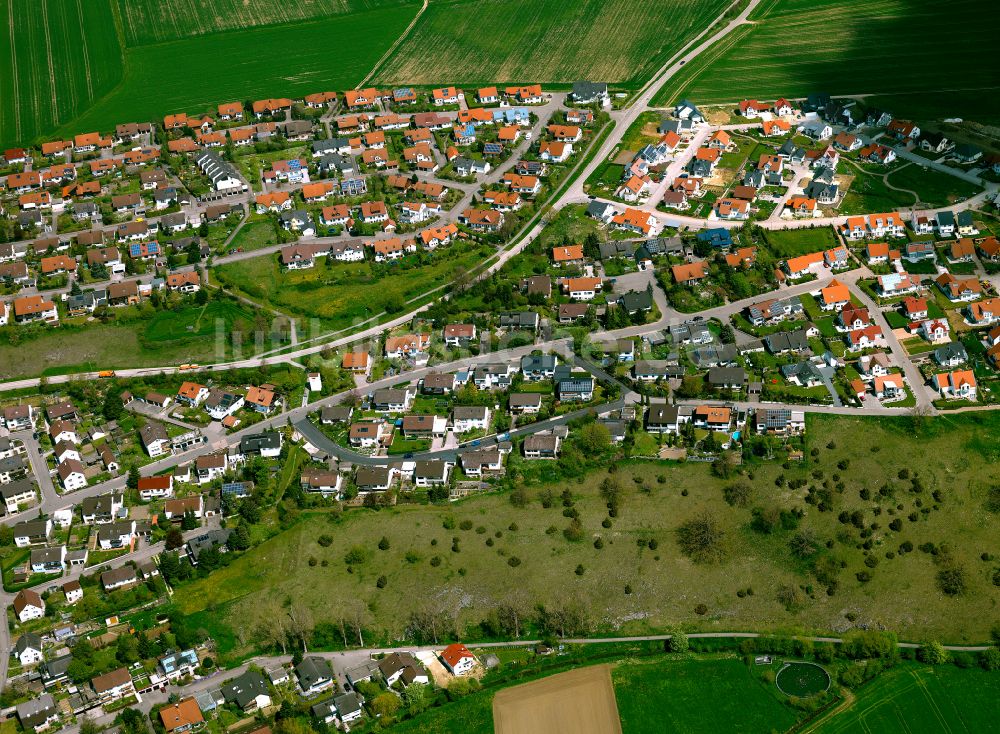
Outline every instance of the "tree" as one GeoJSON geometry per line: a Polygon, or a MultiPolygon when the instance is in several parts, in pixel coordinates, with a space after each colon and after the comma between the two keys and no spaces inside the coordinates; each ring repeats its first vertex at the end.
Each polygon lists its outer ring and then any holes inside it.
{"type": "Polygon", "coordinates": [[[181,523],[181,528],[186,531],[196,529],[198,526],[198,521],[195,515],[192,511],[185,511],[181,523]]]}
{"type": "Polygon", "coordinates": [[[401,694],[402,701],[411,716],[418,714],[430,707],[432,700],[432,692],[429,686],[415,683],[404,688],[401,694]]]}
{"type": "Polygon", "coordinates": [[[237,551],[247,550],[251,544],[251,538],[246,522],[240,522],[227,540],[227,546],[231,549],[237,551]]]}
{"type": "Polygon", "coordinates": [[[390,548],[390,542],[387,536],[382,536],[378,544],[379,550],[385,551],[390,548]]]}
{"type": "Polygon", "coordinates": [[[746,479],[740,479],[729,484],[724,487],[723,492],[725,501],[731,506],[738,507],[745,507],[749,504],[753,497],[754,486],[746,479]]]}
{"type": "Polygon", "coordinates": [[[685,522],[678,527],[677,532],[678,543],[682,552],[696,562],[708,563],[721,560],[725,556],[724,539],[725,533],[715,518],[706,512],[685,522]]]}
{"type": "Polygon", "coordinates": [[[671,633],[671,636],[668,642],[669,651],[673,653],[683,653],[689,651],[689,641],[687,635],[683,632],[678,630],[671,633]]]}
{"type": "MultiPolygon", "coordinates": [[[[114,389],[109,389],[106,394],[102,407],[102,414],[106,420],[118,420],[124,412],[124,407],[120,395],[114,389]]],[[[136,486],[139,478],[135,478],[136,486]]]]}
{"type": "Polygon", "coordinates": [[[166,550],[173,550],[182,547],[184,544],[183,534],[180,529],[173,525],[166,533],[165,544],[166,550]]]}
{"type": "Polygon", "coordinates": [[[923,662],[932,665],[938,665],[943,664],[949,661],[949,653],[939,641],[929,641],[922,646],[918,651],[918,657],[923,662]]]}
{"type": "Polygon", "coordinates": [[[138,467],[132,465],[129,469],[126,484],[129,489],[137,489],[139,480],[141,476],[138,467]]]}
{"type": "Polygon", "coordinates": [[[595,421],[584,426],[578,433],[578,443],[581,449],[586,453],[592,456],[604,453],[611,446],[610,433],[607,427],[595,421]]]}
{"type": "Polygon", "coordinates": [[[383,718],[390,717],[397,712],[401,705],[400,699],[394,694],[388,691],[378,695],[368,703],[372,712],[376,717],[383,718]]]}
{"type": "Polygon", "coordinates": [[[623,489],[621,484],[615,477],[609,476],[604,478],[599,486],[599,491],[601,496],[605,501],[608,508],[615,514],[617,514],[623,500],[623,489]]]}

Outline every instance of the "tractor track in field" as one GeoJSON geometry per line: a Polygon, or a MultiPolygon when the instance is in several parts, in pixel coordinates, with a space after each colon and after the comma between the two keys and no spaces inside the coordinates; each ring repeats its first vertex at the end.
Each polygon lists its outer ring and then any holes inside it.
{"type": "Polygon", "coordinates": [[[13,92],[14,108],[14,121],[15,125],[16,139],[20,140],[22,136],[21,119],[21,108],[19,84],[19,78],[15,40],[15,31],[13,6],[9,1],[7,5],[8,15],[8,32],[10,40],[11,54],[11,61],[13,92]]]}
{"type": "Polygon", "coordinates": [[[55,73],[55,66],[52,51],[51,33],[49,23],[49,12],[47,0],[42,0],[41,4],[44,33],[49,84],[52,101],[51,107],[54,120],[57,116],[58,102],[57,87],[55,73]]]}
{"type": "MultiPolygon", "coordinates": [[[[88,99],[93,99],[93,89],[89,53],[86,34],[82,34],[82,41],[81,45],[88,99]]],[[[84,28],[84,18],[82,4],[82,0],[76,0],[77,13],[80,27],[84,28]]]]}

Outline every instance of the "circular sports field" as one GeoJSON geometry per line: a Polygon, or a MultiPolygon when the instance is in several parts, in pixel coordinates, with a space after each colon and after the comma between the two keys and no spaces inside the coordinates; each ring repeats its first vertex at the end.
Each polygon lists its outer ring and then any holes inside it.
{"type": "Polygon", "coordinates": [[[789,662],[782,667],[777,674],[775,682],[778,688],[786,695],[800,697],[808,697],[827,690],[831,681],[830,677],[826,670],[817,664],[806,662],[789,662]]]}

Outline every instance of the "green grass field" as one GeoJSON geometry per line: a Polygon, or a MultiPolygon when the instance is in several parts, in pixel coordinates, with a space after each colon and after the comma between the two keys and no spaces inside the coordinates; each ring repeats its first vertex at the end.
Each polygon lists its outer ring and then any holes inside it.
{"type": "Polygon", "coordinates": [[[809,730],[819,734],[853,734],[857,732],[877,732],[881,734],[970,734],[995,730],[1000,692],[1000,675],[976,669],[961,670],[949,665],[933,668],[909,664],[899,666],[884,673],[857,692],[857,699],[845,710],[826,720],[819,727],[809,730]]]}
{"type": "Polygon", "coordinates": [[[954,177],[930,169],[926,169],[916,164],[911,164],[896,169],[887,176],[887,183],[898,188],[908,189],[916,192],[923,206],[938,207],[949,205],[977,194],[981,189],[975,185],[954,177]]]}
{"type": "Polygon", "coordinates": [[[455,245],[436,255],[431,262],[406,270],[389,268],[385,277],[376,276],[371,263],[339,263],[327,269],[322,261],[313,269],[282,272],[275,257],[259,257],[223,265],[213,269],[213,274],[219,282],[252,298],[270,305],[285,313],[320,319],[325,327],[334,329],[347,327],[360,320],[366,320],[382,312],[390,291],[407,300],[449,282],[457,266],[469,269],[485,258],[478,248],[465,249],[460,245],[455,245]]]}
{"type": "Polygon", "coordinates": [[[378,72],[375,81],[386,84],[405,83],[427,84],[448,83],[472,85],[495,82],[550,82],[567,84],[579,79],[591,79],[638,87],[689,39],[706,28],[728,3],[724,0],[619,0],[612,2],[589,0],[568,5],[558,0],[455,0],[431,3],[414,29],[378,72]]]}
{"type": "Polygon", "coordinates": [[[121,47],[116,33],[110,0],[0,0],[0,14],[6,28],[0,35],[0,140],[4,146],[29,142],[74,119],[117,85],[124,75],[121,47]]]}
{"type": "Polygon", "coordinates": [[[211,301],[204,306],[192,306],[179,311],[159,311],[148,323],[144,332],[145,339],[151,342],[166,342],[216,336],[218,327],[226,335],[236,326],[242,331],[253,328],[254,315],[249,308],[232,301],[211,301]]]}
{"type": "Polygon", "coordinates": [[[987,480],[981,468],[1000,459],[1000,451],[990,438],[1000,427],[1000,416],[978,413],[935,419],[916,430],[909,419],[809,416],[809,443],[819,454],[803,469],[772,463],[753,468],[754,497],[746,508],[726,505],[721,490],[726,483],[700,464],[637,463],[623,466],[617,476],[628,492],[621,513],[606,530],[601,523],[608,513],[596,489],[604,473],[589,474],[582,483],[554,483],[556,495],[568,486],[573,491],[585,538],[573,543],[561,535],[567,524],[560,501],[547,510],[536,500],[523,509],[513,507],[503,495],[486,495],[444,507],[405,504],[383,511],[352,510],[334,525],[321,513],[311,515],[204,580],[186,585],[176,601],[185,614],[208,610],[250,638],[259,623],[261,593],[303,600],[319,618],[333,614],[331,599],[360,599],[371,609],[370,628],[395,640],[415,603],[445,589],[470,599],[457,614],[458,630],[474,628],[492,606],[516,589],[527,605],[571,598],[581,601],[594,629],[637,635],[679,624],[704,630],[781,629],[822,632],[849,627],[844,615],[850,610],[857,624],[882,625],[911,640],[935,637],[955,643],[983,641],[995,620],[980,611],[1000,602],[1000,591],[990,583],[994,565],[980,560],[980,553],[1000,553],[991,518],[983,509],[987,480]],[[685,520],[706,511],[716,516],[726,535],[727,559],[720,563],[695,564],[679,552],[674,531],[685,520]],[[804,510],[801,526],[819,547],[812,558],[798,558],[788,551],[798,531],[781,530],[766,535],[752,529],[753,507],[804,510]],[[924,552],[896,553],[901,542],[949,544],[952,559],[965,570],[966,592],[949,598],[938,592],[934,559],[924,552]],[[867,568],[858,530],[837,520],[840,512],[860,512],[866,527],[879,523],[874,547],[875,569],[867,568]],[[837,587],[832,597],[814,576],[813,563],[833,561],[837,587]],[[820,492],[828,481],[830,510],[821,512],[803,499],[810,485],[820,492]],[[343,556],[356,544],[369,550],[368,559],[349,574],[343,556]],[[922,491],[915,494],[899,475],[901,469],[921,475],[922,491]],[[794,490],[774,484],[777,476],[807,479],[806,487],[794,490]],[[781,587],[806,587],[788,607],[778,598],[781,587]],[[483,531],[443,528],[448,514],[483,531]],[[321,547],[315,539],[325,532],[334,537],[330,547],[321,547]],[[375,549],[383,534],[391,540],[388,552],[375,549]],[[903,522],[899,532],[887,529],[895,517],[903,522]],[[389,579],[385,589],[375,588],[378,575],[389,579]],[[709,608],[702,617],[692,611],[701,602],[709,608]],[[459,537],[460,553],[450,551],[452,537],[459,537]],[[871,580],[862,583],[855,574],[871,572],[871,580]],[[516,568],[507,563],[512,555],[522,560],[516,568]],[[875,498],[861,499],[866,487],[875,498]],[[752,586],[754,595],[736,595],[752,586]],[[599,536],[604,548],[593,547],[599,536]]]}
{"type": "Polygon", "coordinates": [[[992,27],[980,20],[994,8],[991,0],[959,0],[945,5],[933,0],[766,0],[754,13],[755,24],[743,26],[690,64],[681,75],[666,85],[653,102],[664,105],[685,96],[701,103],[737,102],[744,98],[802,97],[819,91],[836,94],[924,93],[924,109],[934,118],[962,116],[989,123],[996,119],[995,93],[998,79],[988,50],[992,27]],[[940,103],[940,94],[948,90],[965,90],[965,94],[940,103]],[[922,46],[923,39],[936,38],[935,54],[926,54],[922,46]]]}
{"type": "Polygon", "coordinates": [[[0,344],[0,379],[34,376],[41,374],[56,374],[116,368],[156,366],[191,361],[207,361],[215,358],[214,340],[206,339],[166,343],[157,348],[145,343],[140,335],[144,327],[141,322],[133,324],[109,325],[93,324],[80,330],[50,329],[40,336],[17,345],[0,344]]]}
{"type": "Polygon", "coordinates": [[[744,732],[748,734],[772,731],[785,731],[796,722],[795,712],[781,701],[780,692],[754,677],[744,663],[739,659],[696,660],[656,658],[649,660],[636,660],[617,666],[612,673],[623,734],[656,734],[669,731],[690,734],[713,734],[717,732],[744,732]]]}
{"type": "Polygon", "coordinates": [[[763,235],[768,248],[776,258],[786,258],[816,252],[834,247],[837,243],[833,228],[828,227],[806,228],[783,230],[763,230],[763,235]]]}

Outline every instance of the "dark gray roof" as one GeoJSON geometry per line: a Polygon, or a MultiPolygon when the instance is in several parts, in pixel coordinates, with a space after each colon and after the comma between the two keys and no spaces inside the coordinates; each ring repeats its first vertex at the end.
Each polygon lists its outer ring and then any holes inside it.
{"type": "Polygon", "coordinates": [[[243,709],[259,695],[270,695],[267,682],[261,674],[252,670],[248,670],[222,687],[222,693],[227,703],[234,702],[243,709]]]}
{"type": "Polygon", "coordinates": [[[308,689],[326,680],[332,680],[334,676],[332,668],[326,660],[322,658],[314,656],[310,656],[303,659],[295,668],[295,672],[300,684],[303,689],[308,689]]]}

